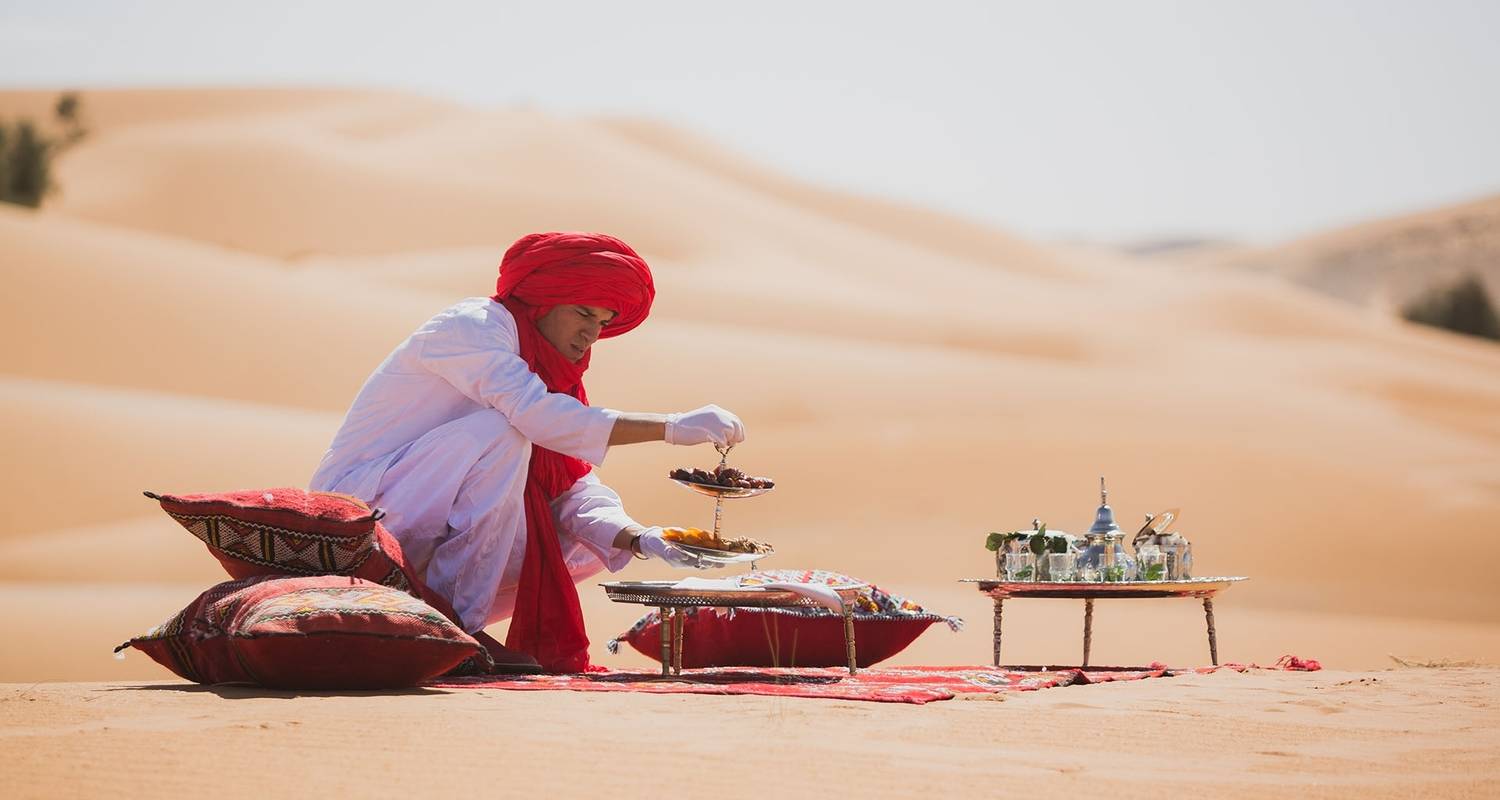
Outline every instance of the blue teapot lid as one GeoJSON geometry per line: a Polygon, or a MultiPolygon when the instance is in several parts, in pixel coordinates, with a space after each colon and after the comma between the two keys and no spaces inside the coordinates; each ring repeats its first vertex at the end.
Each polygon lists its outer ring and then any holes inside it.
{"type": "Polygon", "coordinates": [[[1107,504],[1107,489],[1105,485],[1105,479],[1101,476],[1100,481],[1101,503],[1096,512],[1096,519],[1087,534],[1094,535],[1122,534],[1115,521],[1113,509],[1107,504]]]}

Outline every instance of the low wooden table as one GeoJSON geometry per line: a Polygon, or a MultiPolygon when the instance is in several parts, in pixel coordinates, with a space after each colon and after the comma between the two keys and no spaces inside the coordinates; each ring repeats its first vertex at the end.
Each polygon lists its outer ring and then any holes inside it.
{"type": "MultiPolygon", "coordinates": [[[[792,591],[751,587],[732,589],[681,589],[674,586],[672,581],[620,581],[601,584],[610,600],[658,607],[660,619],[662,676],[681,674],[684,631],[684,609],[691,607],[773,608],[820,607],[816,602],[792,591]]],[[[857,673],[857,665],[852,613],[855,599],[863,585],[826,587],[837,593],[843,602],[843,624],[848,671],[852,675],[857,673]]]]}
{"type": "Polygon", "coordinates": [[[1211,660],[1214,665],[1218,664],[1216,633],[1213,612],[1212,598],[1246,577],[1206,577],[1176,581],[1093,583],[1071,582],[1015,582],[992,578],[962,579],[962,582],[976,583],[980,591],[990,596],[994,603],[993,642],[993,661],[995,666],[1001,666],[1002,620],[1003,604],[1006,599],[1022,598],[1084,599],[1085,603],[1082,666],[1089,666],[1093,618],[1093,604],[1096,599],[1152,598],[1181,597],[1201,599],[1204,607],[1211,660]]]}

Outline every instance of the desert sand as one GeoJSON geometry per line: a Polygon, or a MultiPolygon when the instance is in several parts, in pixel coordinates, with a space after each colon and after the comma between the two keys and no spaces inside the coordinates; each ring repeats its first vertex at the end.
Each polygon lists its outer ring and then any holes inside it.
{"type": "Polygon", "coordinates": [[[478,792],[486,796],[660,796],[666,792],[718,797],[908,797],[953,796],[1303,798],[1494,797],[1500,790],[1500,669],[1466,669],[1315,673],[1298,675],[1221,673],[1005,695],[1003,700],[955,700],[918,706],[764,697],[419,690],[387,695],[293,695],[240,688],[157,682],[10,685],[0,688],[0,754],[8,766],[11,797],[57,796],[57,785],[87,796],[178,797],[212,786],[215,796],[230,798],[318,794],[404,796],[478,792]]]}
{"type": "MultiPolygon", "coordinates": [[[[1500,516],[1500,347],[1370,314],[1278,274],[1075,254],[931,211],[806,186],[693,135],[649,121],[563,117],[535,110],[480,110],[395,92],[203,90],[84,91],[87,138],[56,165],[59,190],[40,211],[0,206],[6,292],[0,302],[3,501],[0,505],[0,681],[5,681],[5,751],[37,795],[83,757],[90,792],[127,773],[139,786],[209,774],[194,758],[145,737],[272,753],[298,726],[318,744],[376,718],[402,722],[402,742],[424,741],[429,764],[474,763],[421,734],[458,715],[475,732],[501,731],[510,719],[546,717],[546,737],[598,729],[590,747],[613,750],[630,725],[671,726],[708,753],[707,732],[732,731],[722,745],[779,743],[706,779],[730,793],[784,752],[806,745],[803,767],[916,792],[954,775],[1071,792],[1142,764],[1164,780],[1249,795],[1314,781],[1326,794],[1496,791],[1494,754],[1494,670],[1384,672],[1392,656],[1492,664],[1500,659],[1500,591],[1487,538],[1500,516]],[[1091,524],[1101,474],[1123,527],[1178,506],[1201,573],[1251,576],[1216,603],[1222,659],[1266,664],[1291,651],[1339,672],[1196,678],[1054,691],[998,703],[950,702],[909,709],[759,698],[512,696],[480,692],[286,700],[249,691],[127,687],[171,677],[142,655],[115,662],[108,649],[171,615],[223,575],[213,559],[142,494],[305,484],[363,378],[418,323],[457,298],[491,293],[499,255],[520,234],[551,229],[603,230],[631,242],[654,267],[659,301],[642,329],[599,345],[587,381],[592,402],[629,411],[678,411],[713,401],[739,413],[750,431],[734,462],[779,481],[775,494],[726,505],[726,530],[776,543],[774,567],[838,569],[970,623],[960,634],[933,628],[893,663],[983,663],[989,659],[989,601],[956,580],[994,573],[983,535],[1041,520],[1075,533],[1091,524]],[[916,741],[912,760],[882,754],[879,732],[916,741]],[[1186,741],[1203,750],[1189,770],[1167,754],[1186,741]],[[180,754],[158,764],[136,757],[146,749],[180,754]],[[859,759],[911,763],[873,773],[859,759]],[[1107,735],[1080,752],[1069,745],[1097,730],[1107,735]],[[1322,714],[1347,698],[1357,714],[1322,714]]],[[[1206,664],[1200,611],[1191,603],[1150,601],[1099,606],[1094,659],[1116,663],[1206,664]]],[[[615,448],[600,469],[637,518],[655,524],[708,524],[712,506],[663,479],[673,466],[711,466],[715,454],[658,445],[615,448]]],[[[1077,662],[1078,604],[1036,601],[1007,613],[1007,661],[1077,662]]],[[[581,587],[596,663],[645,667],[645,657],[603,648],[639,614],[581,587]]],[[[0,117],[44,114],[55,92],[0,92],[0,117]]],[[[653,768],[622,773],[601,764],[576,780],[644,792],[653,768]]],[[[412,773],[364,756],[377,767],[349,781],[412,780],[412,773]]],[[[540,743],[507,763],[541,781],[540,743]]],[[[648,768],[667,756],[637,741],[632,752],[648,768]]],[[[621,577],[666,578],[672,571],[647,563],[621,577]]]]}

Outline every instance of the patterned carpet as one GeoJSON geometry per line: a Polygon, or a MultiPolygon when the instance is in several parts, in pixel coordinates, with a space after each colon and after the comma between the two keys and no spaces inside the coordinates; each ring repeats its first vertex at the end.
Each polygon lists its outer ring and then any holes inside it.
{"type": "Polygon", "coordinates": [[[1072,668],[1012,670],[992,667],[965,666],[868,668],[851,677],[843,668],[718,668],[686,670],[679,676],[666,677],[654,672],[603,670],[571,675],[514,676],[477,676],[440,680],[427,685],[435,687],[522,690],[555,690],[783,696],[923,704],[964,694],[1026,691],[1074,685],[1169,676],[1175,672],[1159,665],[1145,668],[1072,668]]]}
{"type": "Polygon", "coordinates": [[[1243,672],[1252,669],[1320,671],[1320,662],[1286,654],[1268,668],[1253,664],[1231,664],[1177,670],[1157,662],[1145,667],[1031,667],[945,666],[870,667],[851,677],[844,668],[717,668],[684,670],[680,676],[665,677],[656,672],[626,671],[595,667],[583,674],[524,676],[477,676],[437,680],[426,685],[438,688],[540,691],[552,690],[783,696],[921,704],[950,699],[961,694],[993,694],[1198,673],[1227,669],[1243,672]]]}

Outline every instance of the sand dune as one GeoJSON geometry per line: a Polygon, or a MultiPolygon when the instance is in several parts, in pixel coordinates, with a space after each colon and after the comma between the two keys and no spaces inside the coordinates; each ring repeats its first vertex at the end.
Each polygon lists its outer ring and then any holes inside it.
{"type": "Polygon", "coordinates": [[[339,414],[229,400],[6,377],[0,379],[0,406],[3,410],[5,502],[1,508],[0,540],[81,526],[106,524],[151,513],[151,502],[140,495],[142,490],[184,492],[242,485],[300,485],[310,476],[339,421],[339,414]]]}
{"type": "MultiPolygon", "coordinates": [[[[41,213],[0,208],[8,286],[0,329],[13,343],[0,358],[6,442],[0,594],[28,603],[55,596],[58,620],[85,608],[96,616],[52,649],[28,648],[0,659],[0,679],[144,677],[150,665],[87,660],[82,654],[153,625],[218,576],[208,555],[138,493],[222,489],[304,482],[365,375],[417,324],[453,299],[490,292],[499,255],[514,237],[534,229],[606,229],[634,243],[654,265],[660,292],[653,319],[634,334],[599,345],[588,383],[598,405],[669,412],[715,401],[742,414],[752,434],[735,461],[779,480],[777,493],[727,509],[730,529],[777,543],[777,566],[843,569],[971,620],[964,634],[930,633],[902,657],[925,661],[983,660],[988,604],[953,581],[994,570],[982,535],[1042,519],[1076,533],[1091,523],[1099,474],[1108,476],[1122,525],[1178,505],[1204,571],[1254,576],[1225,599],[1220,622],[1240,659],[1268,660],[1305,643],[1330,665],[1375,666],[1394,645],[1435,657],[1500,658],[1500,590],[1485,559],[1454,552],[1500,517],[1500,355],[1494,348],[1383,320],[1267,276],[1075,257],[947,216],[818,189],[776,175],[695,137],[647,122],[562,118],[535,111],[477,111],[406,95],[354,92],[85,92],[96,132],[61,161],[62,194],[41,213]]],[[[653,445],[614,450],[601,469],[638,517],[655,523],[706,524],[712,507],[662,478],[671,467],[711,463],[712,453],[653,445]]],[[[1144,643],[1131,636],[1157,613],[1120,610],[1106,642],[1127,658],[1202,658],[1196,636],[1144,643]]],[[[1076,608],[1038,609],[1017,635],[1021,654],[1071,653],[1076,608]]],[[[584,591],[596,652],[636,614],[584,591]]],[[[45,107],[50,94],[2,92],[0,116],[45,107]]],[[[1190,608],[1170,624],[1197,631],[1190,608]]],[[[665,576],[651,564],[628,575],[665,576]]]]}
{"type": "Polygon", "coordinates": [[[366,91],[342,89],[217,88],[211,90],[180,88],[113,89],[105,91],[81,91],[76,88],[52,90],[0,90],[0,115],[11,118],[26,118],[49,125],[56,102],[62,91],[72,91],[82,97],[81,118],[86,128],[97,133],[110,133],[141,125],[164,125],[232,119],[260,119],[301,114],[327,114],[329,109],[364,108],[372,118],[388,117],[393,111],[404,114],[419,111],[435,114],[460,110],[458,106],[418,95],[389,91],[366,91]]]}
{"type": "Polygon", "coordinates": [[[63,158],[59,179],[67,188],[53,208],[73,216],[156,231],[281,258],[378,254],[443,247],[504,245],[531,229],[612,229],[651,255],[685,260],[711,252],[736,252],[747,267],[800,258],[868,279],[906,279],[943,255],[1003,265],[1008,271],[1064,279],[1073,271],[1039,249],[983,228],[923,212],[832,195],[784,182],[773,192],[718,163],[679,157],[608,124],[563,120],[530,111],[456,113],[393,97],[393,109],[375,125],[365,97],[331,99],[321,116],[302,108],[307,98],[288,94],[289,111],[107,129],[63,158]]]}
{"type": "Polygon", "coordinates": [[[1271,272],[1345,301],[1383,311],[1395,310],[1432,287],[1447,286],[1464,274],[1478,274],[1486,283],[1492,296],[1500,295],[1500,197],[1490,197],[1452,206],[1362,224],[1320,234],[1278,246],[1231,253],[1219,259],[1225,263],[1271,272]]]}
{"type": "Polygon", "coordinates": [[[1025,241],[1007,235],[994,228],[922,208],[869,197],[827,190],[782,176],[725,149],[715,143],[673,127],[645,119],[605,119],[600,125],[637,143],[751,189],[765,193],[779,201],[831,221],[856,226],[869,235],[904,241],[932,252],[1053,279],[1073,277],[1076,267],[1025,241]]]}
{"type": "Polygon", "coordinates": [[[58,215],[0,208],[0,235],[6,243],[6,267],[11,290],[0,302],[0,332],[20,344],[0,354],[0,369],[11,375],[239,399],[255,402],[343,410],[370,368],[444,300],[311,274],[288,273],[276,262],[199,243],[80,221],[58,215]]]}

